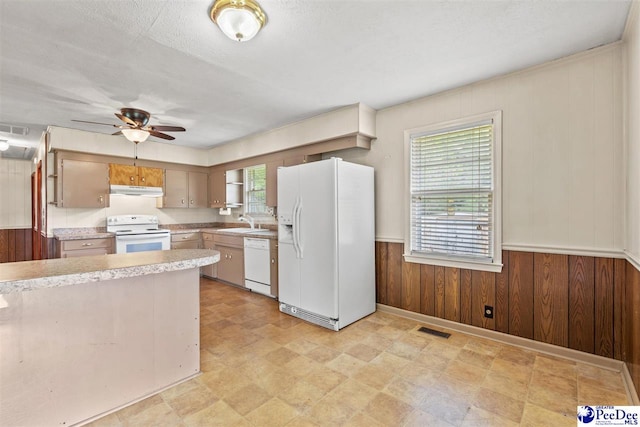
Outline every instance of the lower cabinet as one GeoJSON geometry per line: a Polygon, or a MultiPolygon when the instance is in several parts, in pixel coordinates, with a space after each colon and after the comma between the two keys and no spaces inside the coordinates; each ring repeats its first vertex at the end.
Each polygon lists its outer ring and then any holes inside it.
{"type": "Polygon", "coordinates": [[[201,237],[199,232],[192,232],[188,233],[176,233],[171,235],[171,249],[198,249],[202,248],[201,237]]]}
{"type": "Polygon", "coordinates": [[[215,247],[220,253],[220,260],[217,264],[217,279],[233,284],[244,287],[244,239],[241,237],[215,234],[214,239],[215,247]]]}
{"type": "Polygon", "coordinates": [[[97,238],[95,239],[65,240],[57,242],[57,250],[59,258],[81,257],[85,256],[102,255],[110,254],[114,253],[114,238],[97,238]]]}
{"type": "MultiPolygon", "coordinates": [[[[208,249],[217,250],[214,240],[214,233],[203,232],[202,235],[203,245],[204,249],[208,249]]],[[[214,263],[209,265],[201,267],[201,275],[211,278],[217,278],[217,269],[218,263],[214,263]]]]}

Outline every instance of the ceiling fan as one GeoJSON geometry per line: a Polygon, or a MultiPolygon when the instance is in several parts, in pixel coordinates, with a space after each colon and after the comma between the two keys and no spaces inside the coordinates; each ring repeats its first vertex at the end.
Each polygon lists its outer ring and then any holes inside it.
{"type": "Polygon", "coordinates": [[[121,129],[112,135],[124,135],[128,140],[137,144],[144,141],[150,136],[168,140],[174,140],[174,137],[162,132],[182,132],[187,129],[177,126],[148,125],[151,114],[146,111],[134,108],[121,108],[119,113],[114,114],[126,124],[110,124],[90,121],[78,120],[71,120],[77,122],[104,125],[115,127],[121,129]]]}

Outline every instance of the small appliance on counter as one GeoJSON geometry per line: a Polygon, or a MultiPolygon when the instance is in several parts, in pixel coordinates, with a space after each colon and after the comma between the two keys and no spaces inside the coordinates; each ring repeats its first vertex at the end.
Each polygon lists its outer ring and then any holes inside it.
{"type": "Polygon", "coordinates": [[[157,216],[153,215],[118,215],[107,217],[107,232],[115,233],[116,254],[158,250],[169,250],[171,245],[171,240],[170,231],[166,229],[160,229],[157,216]]]}

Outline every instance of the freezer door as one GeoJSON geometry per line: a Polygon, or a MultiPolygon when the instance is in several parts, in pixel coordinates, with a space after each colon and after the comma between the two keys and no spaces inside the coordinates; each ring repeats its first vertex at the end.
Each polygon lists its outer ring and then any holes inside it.
{"type": "Polygon", "coordinates": [[[311,312],[331,318],[338,318],[337,265],[337,236],[336,159],[323,161],[310,163],[299,166],[299,181],[300,185],[299,200],[296,217],[298,229],[297,236],[299,251],[301,255],[300,264],[300,302],[299,307],[311,312]]]}
{"type": "Polygon", "coordinates": [[[278,176],[278,242],[278,299],[282,302],[298,307],[300,303],[300,265],[293,239],[293,215],[299,194],[299,174],[296,166],[287,168],[279,168],[277,172],[278,176]]]}

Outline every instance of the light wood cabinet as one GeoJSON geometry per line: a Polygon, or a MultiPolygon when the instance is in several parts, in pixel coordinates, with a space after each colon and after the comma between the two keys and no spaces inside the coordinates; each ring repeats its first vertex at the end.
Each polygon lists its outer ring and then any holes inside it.
{"type": "Polygon", "coordinates": [[[58,207],[71,208],[104,208],[109,206],[109,168],[108,164],[95,162],[66,159],[59,159],[56,165],[57,171],[55,176],[57,180],[56,188],[55,203],[58,207]]]}
{"type": "Polygon", "coordinates": [[[208,199],[208,174],[199,172],[188,172],[188,188],[189,208],[208,208],[209,206],[208,199]]]}
{"type": "Polygon", "coordinates": [[[265,202],[266,206],[271,207],[277,206],[277,168],[284,166],[283,160],[279,160],[275,161],[266,163],[266,193],[265,202]]]}
{"type": "Polygon", "coordinates": [[[283,166],[287,167],[288,166],[293,166],[305,163],[321,160],[322,156],[321,154],[315,154],[313,155],[300,155],[292,157],[284,158],[283,161],[283,166]]]}
{"type": "Polygon", "coordinates": [[[164,196],[160,198],[158,207],[165,208],[208,208],[208,174],[201,172],[191,172],[166,169],[164,175],[164,196]]]}
{"type": "Polygon", "coordinates": [[[220,253],[220,260],[217,265],[217,278],[229,283],[244,287],[244,241],[243,237],[230,236],[226,235],[215,235],[214,239],[215,247],[220,253]]]}
{"type": "Polygon", "coordinates": [[[109,171],[110,183],[113,185],[127,185],[138,186],[161,187],[163,186],[163,169],[157,168],[129,165],[117,164],[111,163],[109,166],[109,171]]]}
{"type": "Polygon", "coordinates": [[[224,208],[226,203],[226,172],[224,168],[212,168],[210,175],[210,202],[212,208],[224,208]]]}
{"type": "Polygon", "coordinates": [[[114,238],[97,238],[93,239],[65,240],[57,242],[58,255],[61,258],[79,257],[97,255],[104,255],[114,253],[114,238]]]}
{"type": "MultiPolygon", "coordinates": [[[[217,250],[214,240],[214,233],[203,232],[202,237],[203,245],[204,249],[208,249],[217,250]]],[[[217,263],[214,263],[201,267],[201,275],[211,278],[217,278],[217,263]]]]}
{"type": "Polygon", "coordinates": [[[175,233],[171,235],[171,249],[202,249],[201,233],[197,232],[191,232],[189,233],[175,233]]]}

